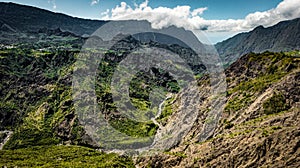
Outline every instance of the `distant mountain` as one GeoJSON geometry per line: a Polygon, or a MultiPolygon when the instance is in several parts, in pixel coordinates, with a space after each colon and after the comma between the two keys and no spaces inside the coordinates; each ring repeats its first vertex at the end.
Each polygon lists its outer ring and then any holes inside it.
{"type": "Polygon", "coordinates": [[[252,52],[259,53],[266,51],[271,51],[275,52],[296,50],[296,49],[300,50],[300,18],[292,20],[284,21],[279,23],[271,27],[265,28],[262,26],[257,27],[253,30],[249,32],[245,33],[241,33],[237,35],[222,42],[216,44],[215,46],[221,56],[227,64],[233,63],[235,61],[240,57],[245,54],[252,52]]]}
{"type": "Polygon", "coordinates": [[[63,31],[68,31],[74,33],[78,35],[85,35],[85,34],[89,35],[91,34],[106,22],[106,21],[93,20],[77,18],[69,16],[64,14],[52,12],[34,7],[22,5],[11,3],[0,2],[0,31],[19,32],[23,32],[21,33],[40,31],[38,30],[46,28],[49,29],[55,29],[59,28],[63,31]]]}
{"type": "MultiPolygon", "coordinates": [[[[61,13],[57,13],[34,7],[12,3],[0,2],[0,44],[10,44],[17,43],[32,42],[32,39],[26,37],[36,36],[40,33],[45,33],[49,36],[53,35],[64,36],[78,36],[87,37],[93,33],[104,24],[110,22],[108,21],[94,20],[78,18],[69,16],[61,13]]],[[[177,44],[181,46],[188,47],[188,46],[178,39],[161,34],[147,33],[140,33],[133,36],[138,40],[143,42],[147,42],[151,41],[155,42],[159,41],[160,43],[169,45],[173,44],[177,44]]],[[[175,30],[180,30],[174,26],[170,27],[170,31],[175,30]]],[[[145,24],[149,24],[147,21],[145,24]]]]}

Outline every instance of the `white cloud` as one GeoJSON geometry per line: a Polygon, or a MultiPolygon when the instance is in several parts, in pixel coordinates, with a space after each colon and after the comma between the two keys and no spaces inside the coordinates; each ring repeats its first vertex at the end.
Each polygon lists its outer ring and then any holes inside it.
{"type": "Polygon", "coordinates": [[[92,0],[91,3],[92,6],[98,4],[100,0],[92,0]]]}
{"type": "Polygon", "coordinates": [[[57,7],[55,0],[48,0],[48,3],[51,3],[53,8],[54,9],[58,8],[57,7]]]}
{"type": "Polygon", "coordinates": [[[140,4],[133,7],[130,6],[124,2],[114,8],[103,13],[102,19],[109,20],[146,20],[151,22],[153,28],[159,29],[165,27],[173,25],[178,27],[182,27],[189,30],[206,30],[209,32],[238,32],[250,30],[259,25],[268,26],[274,25],[280,21],[300,17],[300,5],[299,0],[284,0],[278,4],[276,8],[261,12],[257,12],[248,14],[245,18],[239,19],[215,20],[208,20],[204,19],[201,15],[209,8],[203,7],[192,10],[190,6],[178,6],[173,8],[161,7],[153,8],[148,5],[148,0],[140,4]]]}
{"type": "Polygon", "coordinates": [[[203,14],[203,12],[209,8],[206,7],[204,8],[200,8],[193,10],[191,14],[192,14],[193,17],[195,17],[199,15],[203,14]]]}

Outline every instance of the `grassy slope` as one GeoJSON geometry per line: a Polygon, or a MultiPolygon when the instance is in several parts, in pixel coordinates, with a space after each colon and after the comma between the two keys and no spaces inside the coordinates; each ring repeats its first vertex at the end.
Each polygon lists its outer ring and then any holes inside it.
{"type": "Polygon", "coordinates": [[[6,150],[0,151],[0,166],[15,167],[129,167],[134,167],[133,162],[129,158],[120,156],[116,154],[107,154],[100,152],[96,151],[93,149],[83,147],[75,146],[38,146],[40,147],[35,147],[19,149],[15,150],[6,150]]]}
{"type": "MultiPolygon", "coordinates": [[[[3,79],[0,84],[1,92],[0,108],[2,120],[2,129],[8,129],[14,131],[13,135],[5,146],[6,151],[0,151],[3,153],[1,160],[8,165],[24,166],[36,162],[35,158],[39,158],[38,153],[45,153],[40,146],[55,145],[61,143],[65,144],[82,145],[88,145],[80,137],[84,135],[84,131],[79,124],[74,112],[70,82],[74,61],[78,51],[68,51],[58,50],[40,51],[32,49],[11,48],[13,49],[2,49],[0,53],[1,68],[0,69],[3,79]],[[32,156],[29,160],[23,159],[26,155],[32,156]]],[[[154,135],[158,127],[151,122],[143,123],[123,119],[123,122],[115,121],[111,120],[111,124],[120,131],[132,136],[139,137],[145,137],[154,135]]],[[[138,109],[146,103],[148,103],[149,92],[157,81],[149,81],[149,75],[142,76],[135,78],[131,84],[131,96],[136,99],[134,103],[138,109]],[[147,83],[150,85],[145,93],[140,87],[140,83],[147,83]]],[[[106,74],[113,70],[112,66],[105,66],[102,70],[100,65],[99,76],[106,77],[98,81],[100,83],[97,92],[98,97],[102,98],[110,94],[110,88],[104,88],[106,80],[110,80],[111,76],[106,74]]],[[[103,111],[111,112],[113,108],[109,102],[102,99],[99,103],[104,106],[103,111]]],[[[60,147],[62,151],[72,152],[72,149],[60,147]]],[[[45,157],[40,159],[46,162],[53,162],[45,157]]],[[[50,149],[59,151],[57,147],[46,148],[50,149]]]]}

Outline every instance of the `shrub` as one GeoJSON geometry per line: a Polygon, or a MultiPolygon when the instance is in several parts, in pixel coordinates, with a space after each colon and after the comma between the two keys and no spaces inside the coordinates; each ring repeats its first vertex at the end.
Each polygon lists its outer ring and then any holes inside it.
{"type": "Polygon", "coordinates": [[[264,113],[268,115],[271,114],[279,113],[280,112],[288,109],[288,105],[286,104],[286,100],[284,96],[282,94],[278,93],[279,94],[275,94],[270,98],[263,103],[264,113]]]}

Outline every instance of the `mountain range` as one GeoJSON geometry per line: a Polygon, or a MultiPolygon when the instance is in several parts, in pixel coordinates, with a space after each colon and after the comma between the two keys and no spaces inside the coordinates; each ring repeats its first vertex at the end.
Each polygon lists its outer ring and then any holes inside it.
{"type": "MultiPolygon", "coordinates": [[[[285,21],[268,28],[260,26],[249,32],[239,34],[214,46],[225,64],[224,81],[227,86],[225,91],[217,95],[213,94],[211,76],[207,73],[207,67],[197,59],[196,53],[182,42],[170,37],[159,34],[140,34],[136,37],[119,35],[114,46],[107,50],[100,48],[81,48],[87,42],[93,43],[102,42],[102,39],[90,35],[107,22],[103,21],[81,19],[28,6],[0,2],[0,140],[0,167],[178,167],[300,167],[300,56],[300,19],[285,21]],[[187,133],[176,139],[172,145],[162,144],[166,151],[155,152],[151,155],[131,155],[117,151],[107,151],[101,143],[96,143],[82,124],[75,110],[72,87],[74,72],[88,70],[86,66],[75,63],[82,56],[89,56],[89,54],[104,56],[95,72],[95,94],[100,113],[112,127],[125,135],[144,140],[157,134],[161,128],[172,130],[183,113],[198,112],[194,118],[185,118],[178,131],[193,119],[193,124],[187,133]],[[113,97],[112,84],[114,72],[119,72],[127,76],[128,68],[117,71],[118,66],[131,52],[144,47],[154,47],[166,50],[177,54],[191,67],[195,80],[188,89],[182,89],[172,74],[162,69],[153,67],[149,69],[141,70],[134,74],[128,87],[129,101],[113,97]],[[134,108],[145,110],[145,116],[152,117],[148,122],[139,122],[121,112],[130,101],[134,108]],[[209,115],[214,106],[220,107],[220,118],[216,123],[215,129],[205,139],[201,139],[205,126],[213,122],[209,115]],[[159,95],[151,95],[152,90],[160,90],[159,95]],[[151,98],[157,98],[156,103],[158,107],[152,105],[151,98]],[[160,93],[170,93],[165,99],[160,93]],[[193,105],[186,108],[186,101],[193,105]],[[117,108],[118,101],[124,106],[117,108]],[[153,114],[158,115],[153,122],[153,114]],[[80,54],[83,49],[84,55],[80,54]]],[[[114,139],[109,145],[122,145],[126,147],[139,146],[149,142],[141,141],[137,142],[120,138],[115,134],[105,132],[105,136],[96,139],[103,142],[108,139],[114,139]]],[[[81,111],[88,111],[87,105],[81,111]]],[[[90,123],[94,118],[88,118],[90,123]]],[[[125,92],[118,93],[126,96],[125,92]]]]}
{"type": "MultiPolygon", "coordinates": [[[[1,32],[16,32],[20,33],[37,32],[42,29],[59,29],[73,33],[76,35],[84,36],[88,36],[95,32],[100,27],[108,21],[92,20],[71,17],[64,14],[52,12],[34,7],[10,3],[0,2],[0,28],[1,32]]],[[[220,56],[224,60],[224,64],[228,64],[232,63],[240,57],[240,56],[250,52],[261,53],[259,52],[270,51],[276,52],[283,51],[300,50],[300,18],[292,20],[284,21],[279,23],[271,27],[265,28],[262,25],[249,32],[239,34],[222,42],[217,43],[215,46],[220,56]]],[[[165,37],[161,37],[167,41],[168,41],[165,37]]],[[[170,44],[173,43],[169,39],[170,44]]]]}

